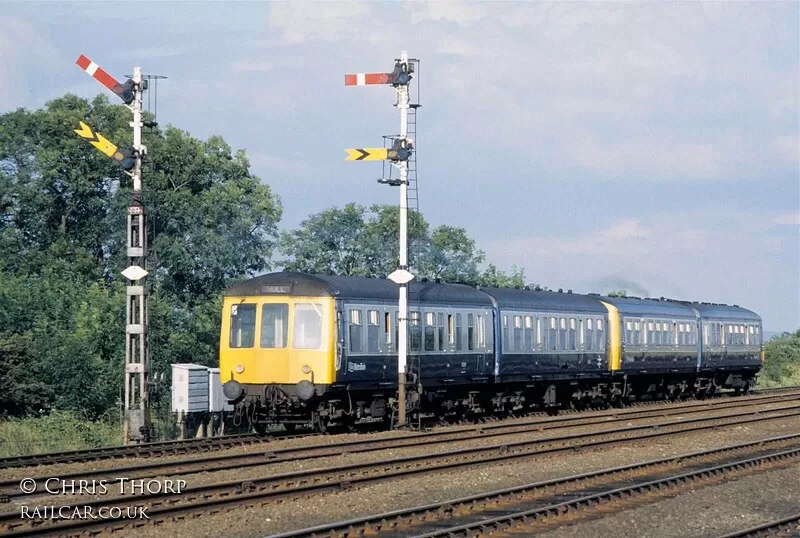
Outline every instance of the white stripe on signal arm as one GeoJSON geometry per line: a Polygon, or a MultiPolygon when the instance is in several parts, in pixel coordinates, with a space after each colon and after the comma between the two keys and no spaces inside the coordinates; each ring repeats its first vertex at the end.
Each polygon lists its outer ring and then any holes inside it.
{"type": "Polygon", "coordinates": [[[365,74],[363,73],[359,73],[357,74],[356,75],[357,81],[357,85],[365,85],[365,74]]]}
{"type": "Polygon", "coordinates": [[[86,72],[89,74],[93,76],[99,68],[97,64],[92,61],[91,60],[88,66],[87,65],[86,72]]]}

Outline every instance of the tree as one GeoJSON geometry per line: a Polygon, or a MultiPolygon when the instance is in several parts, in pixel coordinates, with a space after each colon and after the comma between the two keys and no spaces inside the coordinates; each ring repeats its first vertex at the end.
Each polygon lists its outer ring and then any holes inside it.
{"type": "MultiPolygon", "coordinates": [[[[396,206],[374,205],[368,209],[355,204],[349,204],[342,208],[332,207],[301,221],[300,228],[281,233],[280,252],[288,257],[280,262],[286,270],[304,272],[375,277],[384,277],[397,269],[399,256],[399,210],[396,206]]],[[[409,215],[409,267],[418,280],[454,282],[491,287],[525,287],[524,269],[513,265],[509,276],[491,263],[482,273],[478,267],[485,262],[485,254],[468,235],[465,229],[444,224],[432,230],[420,212],[411,211],[409,215]]]]}
{"type": "Polygon", "coordinates": [[[624,298],[628,296],[626,290],[617,290],[615,291],[611,291],[607,293],[607,296],[610,297],[624,298]]]}
{"type": "Polygon", "coordinates": [[[429,279],[447,282],[461,282],[473,284],[479,282],[479,271],[478,266],[486,259],[483,251],[476,249],[475,241],[469,237],[464,229],[443,225],[433,230],[427,242],[427,247],[420,261],[420,272],[429,279]]]}
{"type": "Polygon", "coordinates": [[[762,383],[767,386],[797,385],[800,381],[800,329],[792,333],[785,332],[779,336],[774,337],[764,345],[765,359],[762,383]]]}
{"type": "Polygon", "coordinates": [[[479,276],[479,284],[484,287],[507,288],[521,288],[525,287],[525,280],[524,269],[512,264],[512,271],[510,275],[506,275],[503,271],[497,269],[494,264],[489,264],[488,268],[479,276]]]}
{"type": "MultiPolygon", "coordinates": [[[[333,207],[302,221],[299,229],[281,233],[280,252],[289,257],[281,262],[285,269],[293,271],[360,276],[385,276],[397,269],[399,253],[399,211],[397,207],[376,205],[369,208],[351,203],[342,208],[333,207]]],[[[420,213],[410,212],[409,217],[409,264],[415,267],[421,255],[420,247],[426,245],[428,225],[420,213]]]]}
{"type": "Polygon", "coordinates": [[[302,222],[299,229],[281,233],[280,250],[285,254],[292,255],[293,259],[282,262],[286,269],[294,271],[355,276],[366,276],[371,256],[365,237],[365,207],[350,203],[342,209],[334,207],[312,216],[302,222]]]}
{"type": "MultiPolygon", "coordinates": [[[[79,411],[93,417],[101,416],[117,403],[121,384],[124,341],[125,283],[119,273],[127,264],[125,221],[131,198],[130,179],[119,166],[72,133],[82,120],[119,145],[130,145],[130,112],[100,96],[91,102],[69,94],[35,111],[20,109],[0,116],[0,414],[24,414],[57,407],[79,411]]],[[[232,281],[269,269],[281,212],[280,201],[250,170],[244,151],[235,153],[219,136],[202,142],[175,127],[143,133],[149,151],[144,166],[143,199],[148,214],[151,345],[154,371],[167,371],[172,361],[216,363],[221,293],[232,281]]]]}

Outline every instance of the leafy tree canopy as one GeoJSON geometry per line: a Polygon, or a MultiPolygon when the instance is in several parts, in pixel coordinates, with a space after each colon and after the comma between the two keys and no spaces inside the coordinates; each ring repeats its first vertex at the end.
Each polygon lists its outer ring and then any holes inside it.
{"type": "MultiPolygon", "coordinates": [[[[21,109],[0,115],[0,413],[25,414],[56,407],[77,410],[95,418],[115,407],[121,382],[124,341],[125,283],[119,273],[127,265],[125,212],[131,201],[131,179],[117,165],[72,132],[84,121],[120,146],[131,145],[130,112],[100,96],[91,102],[68,94],[35,111],[21,109]]],[[[153,370],[165,371],[172,362],[216,363],[220,292],[233,280],[267,270],[277,239],[277,225],[282,211],[279,199],[251,172],[244,152],[235,152],[218,136],[203,142],[172,126],[143,133],[148,155],[143,168],[143,201],[147,211],[148,236],[156,239],[149,245],[151,346],[153,370]]]]}
{"type": "MultiPolygon", "coordinates": [[[[299,228],[281,233],[280,250],[287,258],[281,261],[285,269],[291,271],[376,277],[384,277],[397,269],[399,256],[399,210],[396,206],[374,205],[369,208],[351,203],[342,208],[331,207],[302,221],[299,228]]],[[[512,272],[509,276],[492,264],[481,272],[480,267],[485,262],[485,254],[463,228],[443,225],[432,229],[420,212],[410,211],[409,216],[409,264],[418,279],[439,280],[445,282],[459,282],[490,287],[525,287],[524,269],[512,266],[512,272]]]]}

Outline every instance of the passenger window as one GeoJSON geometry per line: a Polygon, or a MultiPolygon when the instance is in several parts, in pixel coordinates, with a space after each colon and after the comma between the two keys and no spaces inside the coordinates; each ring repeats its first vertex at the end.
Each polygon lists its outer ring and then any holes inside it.
{"type": "Polygon", "coordinates": [[[445,349],[446,336],[445,335],[445,329],[444,314],[439,313],[437,318],[438,322],[438,351],[444,351],[445,349]]]}
{"type": "Polygon", "coordinates": [[[478,315],[477,318],[478,343],[477,345],[479,350],[485,351],[486,347],[486,336],[485,331],[484,318],[482,315],[478,315]]]}
{"type": "Polygon", "coordinates": [[[569,322],[569,350],[577,350],[577,330],[576,319],[570,317],[569,322]]]}
{"type": "Polygon", "coordinates": [[[379,320],[379,312],[376,310],[368,310],[367,348],[367,351],[373,353],[379,353],[379,333],[380,329],[379,320]]]}
{"type": "Polygon", "coordinates": [[[605,340],[604,329],[604,321],[601,319],[597,321],[596,325],[597,331],[596,329],[597,337],[597,349],[600,351],[604,350],[606,346],[605,340]]]}
{"type": "Polygon", "coordinates": [[[542,328],[543,318],[536,318],[536,341],[537,345],[536,349],[538,350],[542,344],[543,337],[542,336],[543,326],[542,328]]]}
{"type": "Polygon", "coordinates": [[[633,322],[631,321],[627,321],[626,324],[625,342],[631,344],[629,343],[633,343],[633,322]]]}
{"type": "Polygon", "coordinates": [[[285,348],[287,344],[288,324],[288,304],[264,304],[262,307],[262,312],[260,344],[260,348],[285,348]]]}
{"type": "Polygon", "coordinates": [[[593,330],[594,320],[590,318],[586,320],[586,337],[585,335],[586,349],[591,351],[594,347],[594,332],[593,330]]]}
{"type": "Polygon", "coordinates": [[[568,349],[567,332],[567,322],[566,318],[559,318],[559,337],[560,349],[564,350],[568,349]]]}
{"type": "Polygon", "coordinates": [[[467,314],[467,349],[471,351],[475,349],[475,337],[474,318],[474,314],[467,314]]]}
{"type": "Polygon", "coordinates": [[[448,343],[452,346],[455,342],[455,334],[453,316],[451,313],[448,317],[448,343]]]}
{"type": "Polygon", "coordinates": [[[458,313],[456,315],[456,332],[455,336],[456,342],[456,350],[459,351],[463,350],[463,335],[462,314],[458,313]]]}
{"type": "Polygon", "coordinates": [[[425,340],[424,347],[425,351],[434,351],[435,349],[436,330],[435,323],[435,313],[427,312],[425,318],[425,340]]]}
{"type": "Polygon", "coordinates": [[[409,348],[411,352],[419,352],[421,348],[421,326],[420,311],[412,311],[410,314],[410,322],[408,326],[410,344],[409,348]]]}
{"type": "Polygon", "coordinates": [[[322,347],[322,323],[325,305],[310,303],[299,303],[295,305],[293,336],[293,347],[296,349],[318,349],[322,347]]]}
{"type": "Polygon", "coordinates": [[[229,343],[229,348],[251,348],[254,346],[255,326],[256,308],[256,304],[239,304],[231,306],[231,325],[229,343]]]}
{"type": "Polygon", "coordinates": [[[513,318],[514,322],[513,333],[513,350],[521,352],[524,346],[523,341],[523,337],[522,316],[516,314],[513,318]]]}
{"type": "Polygon", "coordinates": [[[507,315],[503,315],[502,322],[502,327],[503,349],[506,353],[507,352],[511,351],[509,340],[509,336],[508,317],[507,315]]]}
{"type": "Polygon", "coordinates": [[[550,327],[549,332],[549,349],[554,350],[558,350],[558,338],[557,321],[555,317],[549,317],[549,324],[550,327]]]}
{"type": "Polygon", "coordinates": [[[359,353],[363,351],[362,334],[362,314],[361,310],[351,309],[349,312],[349,351],[355,353],[359,353]]]}
{"type": "Polygon", "coordinates": [[[535,350],[536,348],[534,340],[533,318],[530,316],[524,316],[524,333],[523,337],[525,350],[535,350]]]}
{"type": "Polygon", "coordinates": [[[387,345],[387,352],[392,350],[391,344],[392,340],[391,335],[391,312],[385,312],[384,317],[384,324],[385,342],[387,345]]]}
{"type": "Polygon", "coordinates": [[[638,346],[642,344],[642,336],[641,332],[642,322],[638,321],[634,321],[634,344],[638,346]]]}

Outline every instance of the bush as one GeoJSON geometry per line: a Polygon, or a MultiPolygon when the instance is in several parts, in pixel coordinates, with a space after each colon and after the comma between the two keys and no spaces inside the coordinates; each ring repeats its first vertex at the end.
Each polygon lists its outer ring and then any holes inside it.
{"type": "Polygon", "coordinates": [[[777,337],[773,337],[764,347],[765,355],[765,362],[763,371],[759,380],[758,387],[763,388],[800,385],[800,329],[793,333],[786,332],[777,337]]]}
{"type": "Polygon", "coordinates": [[[113,446],[123,444],[121,424],[101,421],[91,422],[72,412],[62,411],[53,411],[47,416],[18,419],[0,420],[0,457],[7,457],[49,452],[56,452],[113,446]]]}

